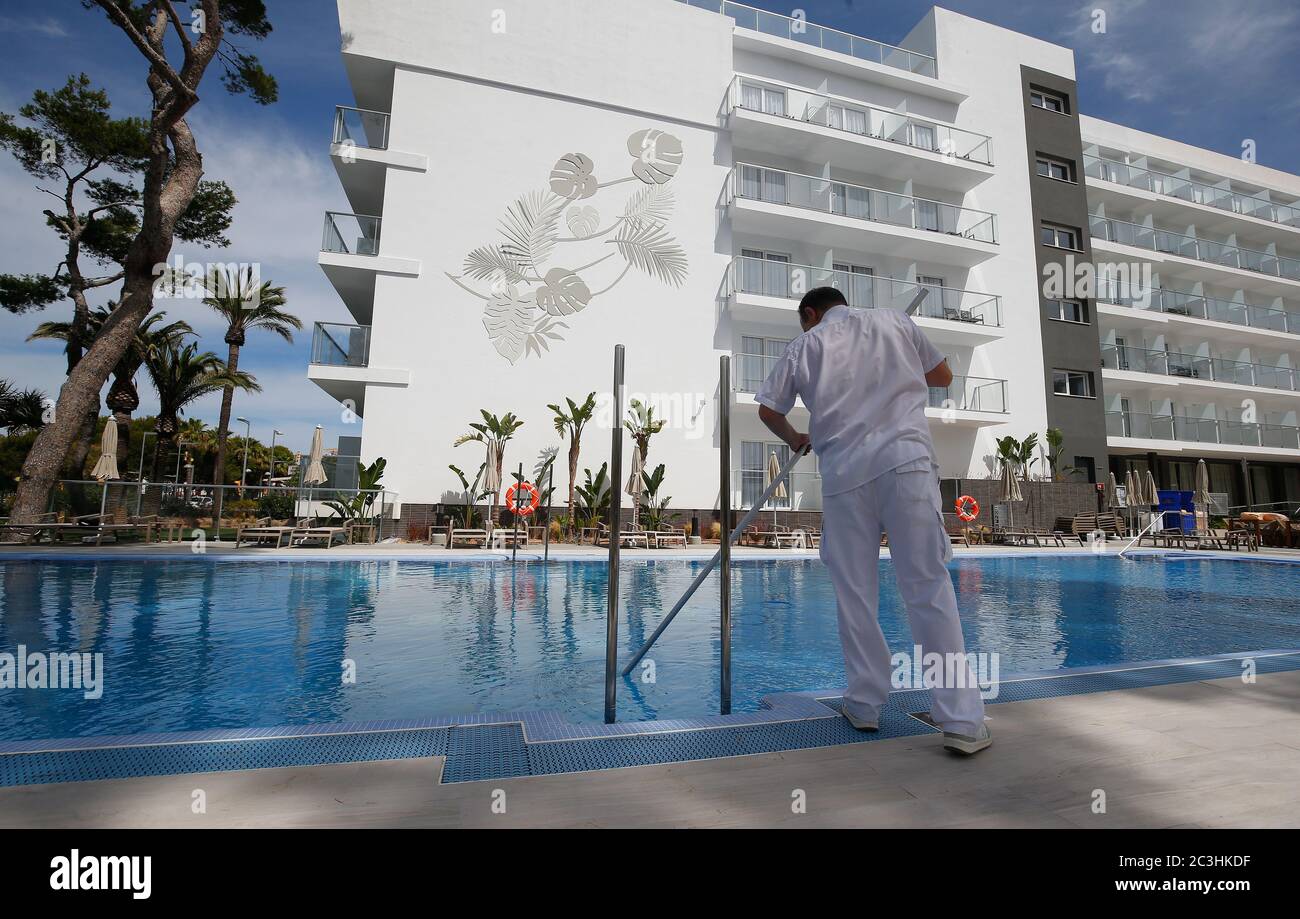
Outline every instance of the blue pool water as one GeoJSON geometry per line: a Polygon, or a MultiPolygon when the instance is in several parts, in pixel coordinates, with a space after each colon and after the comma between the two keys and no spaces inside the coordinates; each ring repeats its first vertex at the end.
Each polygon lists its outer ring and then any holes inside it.
{"type": "MultiPolygon", "coordinates": [[[[106,675],[103,698],[90,702],[75,691],[0,690],[0,740],[10,740],[454,715],[495,711],[554,710],[577,722],[601,720],[606,586],[604,565],[590,562],[523,562],[311,561],[185,559],[172,561],[0,561],[0,651],[103,651],[106,675]],[[342,679],[345,660],[355,662],[355,683],[342,679]]],[[[960,559],[951,565],[969,651],[1001,652],[1001,674],[1300,646],[1300,568],[1291,565],[1203,560],[1128,560],[1090,556],[960,559]]],[[[735,711],[753,710],[767,693],[841,686],[843,677],[831,586],[819,561],[737,561],[733,570],[735,711]]],[[[619,682],[620,721],[716,714],[718,703],[717,575],[713,575],[654,649],[655,683],[633,678],[619,682]]],[[[698,570],[698,561],[627,560],[622,575],[621,659],[640,645],[698,570]]],[[[882,564],[882,626],[894,648],[911,646],[890,565],[882,564]]]]}

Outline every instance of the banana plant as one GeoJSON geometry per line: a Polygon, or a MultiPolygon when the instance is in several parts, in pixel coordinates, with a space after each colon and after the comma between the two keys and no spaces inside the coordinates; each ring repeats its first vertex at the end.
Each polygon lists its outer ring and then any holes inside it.
{"type": "Polygon", "coordinates": [[[611,499],[610,484],[608,480],[608,464],[604,463],[593,478],[590,468],[584,470],[584,482],[577,486],[577,494],[582,512],[582,523],[588,527],[594,527],[609,509],[611,499]]]}
{"type": "Polygon", "coordinates": [[[480,484],[486,470],[486,462],[480,464],[477,474],[471,482],[460,468],[453,464],[449,464],[449,469],[456,474],[461,484],[461,490],[465,497],[465,504],[461,512],[460,526],[464,528],[473,528],[475,517],[474,507],[477,502],[493,495],[490,489],[480,490],[480,484]]]}
{"type": "Polygon", "coordinates": [[[386,464],[386,458],[380,457],[367,466],[358,463],[358,491],[345,499],[340,499],[324,502],[344,523],[366,523],[374,518],[374,506],[379,497],[381,481],[386,464]]]}
{"type": "Polygon", "coordinates": [[[647,530],[658,530],[663,527],[667,514],[667,508],[672,496],[659,497],[659,492],[665,477],[665,464],[659,464],[652,473],[641,472],[644,485],[641,498],[642,504],[642,514],[647,530]]]}

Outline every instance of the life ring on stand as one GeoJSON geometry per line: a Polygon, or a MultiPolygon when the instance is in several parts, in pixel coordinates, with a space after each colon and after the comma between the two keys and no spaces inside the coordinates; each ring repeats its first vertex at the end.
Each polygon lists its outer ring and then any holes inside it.
{"type": "Polygon", "coordinates": [[[972,496],[966,495],[959,496],[955,503],[955,510],[958,517],[965,522],[970,522],[976,519],[980,512],[980,507],[978,503],[972,496]]]}
{"type": "Polygon", "coordinates": [[[530,516],[538,507],[540,499],[540,494],[537,488],[529,482],[525,481],[509,487],[505,496],[506,507],[512,512],[524,517],[530,516]],[[527,503],[516,503],[516,496],[521,488],[527,493],[527,503]]]}

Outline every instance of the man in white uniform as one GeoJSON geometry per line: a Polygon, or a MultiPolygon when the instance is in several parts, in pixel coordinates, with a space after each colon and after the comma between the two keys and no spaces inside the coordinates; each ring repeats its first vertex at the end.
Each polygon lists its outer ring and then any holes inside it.
{"type": "Polygon", "coordinates": [[[924,665],[936,653],[955,663],[932,689],[932,716],[944,731],[944,748],[970,755],[991,745],[979,690],[967,664],[953,586],[945,565],[952,551],[943,525],[933,451],[925,410],[930,386],[947,386],[953,378],[945,359],[905,313],[888,309],[850,309],[840,291],[827,287],[811,290],[799,304],[799,319],[804,332],[790,344],[757,393],[762,422],[796,452],[810,444],[819,456],[824,504],[821,554],[837,594],[838,619],[848,681],[842,708],[847,719],[858,730],[875,730],[891,685],[891,654],[878,622],[879,547],[882,531],[887,533],[896,579],[924,665]],[[811,415],[810,434],[799,433],[785,418],[799,396],[811,415]]]}

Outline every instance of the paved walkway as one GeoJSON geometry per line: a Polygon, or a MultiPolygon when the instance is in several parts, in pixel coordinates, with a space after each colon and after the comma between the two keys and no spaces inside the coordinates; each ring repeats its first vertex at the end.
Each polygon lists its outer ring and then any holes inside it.
{"type": "Polygon", "coordinates": [[[937,734],[792,752],[585,773],[439,785],[442,758],[90,782],[0,789],[0,827],[369,827],[380,826],[445,827],[727,827],[754,826],[822,827],[1300,827],[1300,671],[1261,675],[1253,686],[1236,679],[1181,683],[1149,688],[1000,704],[991,708],[997,741],[991,749],[967,761],[943,752],[937,734]],[[206,796],[206,814],[191,812],[196,789],[206,796]],[[1105,795],[1105,813],[1093,811],[1100,792],[1105,795]],[[797,814],[793,806],[800,792],[807,812],[797,814]]]}

